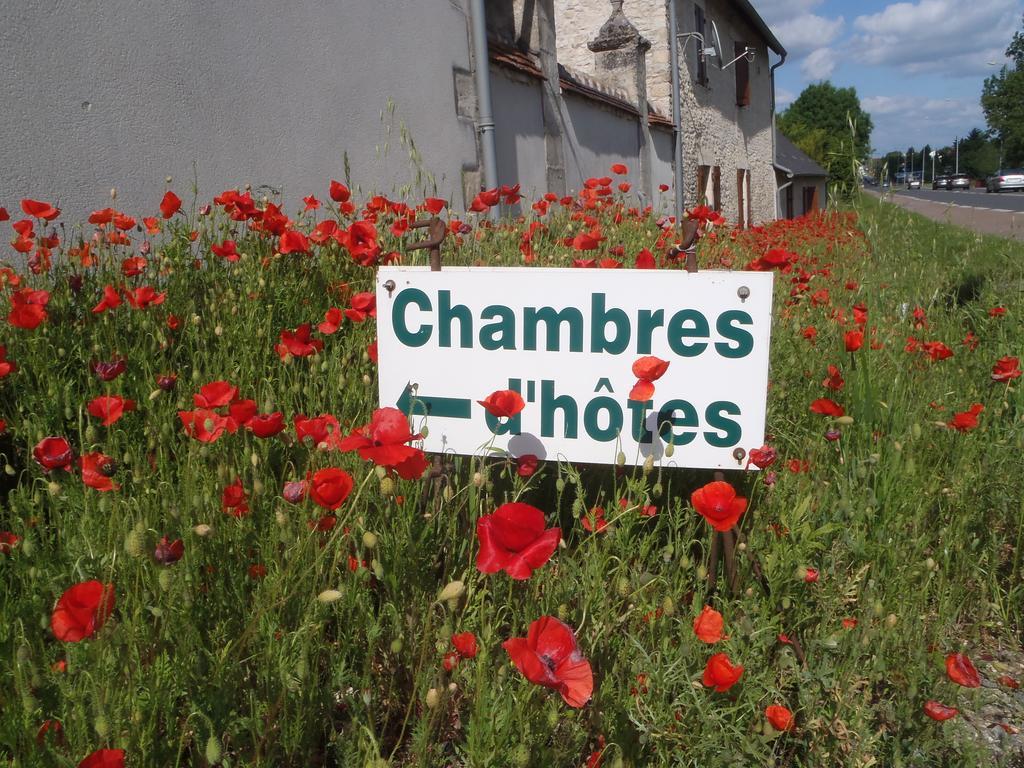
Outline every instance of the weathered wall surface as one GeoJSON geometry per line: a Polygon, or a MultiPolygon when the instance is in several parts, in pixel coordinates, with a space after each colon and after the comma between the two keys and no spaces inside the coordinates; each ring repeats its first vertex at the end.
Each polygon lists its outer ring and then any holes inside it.
{"type": "MultiPolygon", "coordinates": [[[[109,204],[109,189],[118,188],[118,205],[131,213],[154,211],[169,174],[180,197],[188,198],[195,164],[201,196],[206,199],[230,185],[265,184],[284,191],[288,205],[299,206],[304,193],[325,197],[328,177],[343,178],[346,152],[353,181],[363,188],[389,192],[415,180],[415,169],[400,141],[401,123],[406,124],[425,171],[433,172],[439,193],[462,205],[462,169],[478,165],[472,120],[458,118],[453,68],[470,71],[470,40],[464,0],[333,2],[329,0],[292,0],[286,3],[214,3],[191,0],[112,0],[98,4],[62,0],[25,0],[6,6],[0,33],[0,160],[0,204],[14,211],[23,195],[58,201],[68,221],[82,220],[90,210],[109,204]]],[[[419,186],[432,187],[424,176],[419,186]]]]}
{"type": "Polygon", "coordinates": [[[546,192],[544,115],[540,82],[536,79],[502,67],[491,65],[491,78],[493,108],[496,126],[495,137],[499,184],[513,185],[519,182],[524,198],[531,203],[546,192]]]}
{"type": "MultiPolygon", "coordinates": [[[[685,202],[691,208],[699,198],[696,182],[698,165],[720,166],[722,211],[732,224],[738,220],[737,169],[749,169],[754,224],[775,218],[775,178],[773,164],[771,88],[767,47],[730,0],[677,0],[678,33],[695,31],[695,5],[704,9],[710,39],[711,20],[717,23],[725,59],[708,58],[708,85],[696,84],[698,43],[693,37],[680,41],[680,54],[685,202]],[[735,65],[723,70],[719,67],[733,58],[733,44],[740,41],[758,49],[750,68],[751,102],[747,107],[736,106],[735,65]]],[[[623,11],[631,23],[652,43],[647,60],[648,97],[654,107],[664,115],[671,115],[671,75],[668,20],[665,0],[625,0],[623,11]]],[[[591,75],[596,72],[593,53],[586,48],[610,14],[610,4],[601,0],[556,0],[559,60],[591,75]]]]}

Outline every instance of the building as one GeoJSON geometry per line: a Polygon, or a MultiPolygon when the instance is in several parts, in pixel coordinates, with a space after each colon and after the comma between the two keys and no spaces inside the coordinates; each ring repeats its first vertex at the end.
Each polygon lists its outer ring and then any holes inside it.
{"type": "Polygon", "coordinates": [[[817,211],[825,204],[828,172],[797,147],[781,132],[776,131],[776,153],[775,170],[780,199],[779,218],[791,219],[817,211]]]}
{"type": "Polygon", "coordinates": [[[528,200],[545,192],[572,193],[589,177],[606,175],[613,162],[627,165],[628,199],[671,214],[680,177],[687,207],[706,199],[734,223],[756,223],[776,216],[772,144],[772,56],[785,53],[747,0],[433,0],[428,3],[382,0],[338,4],[324,0],[293,0],[283,12],[279,4],[253,3],[242,14],[233,6],[151,0],[113,0],[94,8],[70,3],[56,15],[44,0],[24,0],[0,37],[0,53],[8,64],[0,74],[0,91],[10,108],[0,113],[0,205],[15,211],[22,196],[50,200],[64,209],[64,221],[81,222],[117,188],[117,207],[132,213],[151,213],[169,185],[187,202],[194,185],[200,200],[245,184],[295,210],[305,194],[325,196],[328,179],[336,177],[365,194],[446,197],[456,211],[465,209],[482,185],[519,184],[528,200]],[[670,11],[674,8],[679,39],[681,120],[673,121],[670,11]]]}

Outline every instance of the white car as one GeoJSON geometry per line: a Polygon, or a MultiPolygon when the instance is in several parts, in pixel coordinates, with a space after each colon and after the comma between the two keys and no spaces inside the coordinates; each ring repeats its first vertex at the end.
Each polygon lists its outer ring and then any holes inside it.
{"type": "Polygon", "coordinates": [[[986,192],[999,192],[1005,190],[1019,190],[1024,189],[1024,170],[1020,169],[1003,169],[997,171],[991,176],[986,179],[986,192]]]}
{"type": "Polygon", "coordinates": [[[910,179],[907,183],[907,189],[921,189],[921,179],[915,177],[910,179]]]}

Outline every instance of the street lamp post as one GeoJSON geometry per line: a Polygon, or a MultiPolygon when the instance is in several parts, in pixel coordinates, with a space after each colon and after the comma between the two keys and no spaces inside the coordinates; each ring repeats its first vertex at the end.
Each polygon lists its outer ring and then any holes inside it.
{"type": "Polygon", "coordinates": [[[955,169],[954,173],[957,174],[959,173],[959,137],[956,137],[955,142],[955,169]]]}

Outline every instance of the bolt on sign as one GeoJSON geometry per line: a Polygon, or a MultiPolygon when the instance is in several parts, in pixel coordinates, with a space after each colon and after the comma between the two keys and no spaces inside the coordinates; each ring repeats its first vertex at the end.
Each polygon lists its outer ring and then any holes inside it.
{"type": "Polygon", "coordinates": [[[746,452],[764,443],[773,277],[772,272],[678,271],[452,267],[434,273],[425,267],[384,267],[376,276],[380,405],[395,406],[412,416],[416,430],[426,426],[425,451],[471,455],[494,449],[516,456],[531,454],[543,459],[612,464],[622,452],[629,463],[641,464],[650,456],[672,467],[743,469],[746,452]],[[649,401],[630,401],[633,361],[649,354],[670,362],[649,401]],[[479,402],[496,390],[517,390],[527,405],[512,419],[492,417],[479,402]]]}

